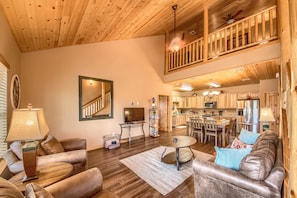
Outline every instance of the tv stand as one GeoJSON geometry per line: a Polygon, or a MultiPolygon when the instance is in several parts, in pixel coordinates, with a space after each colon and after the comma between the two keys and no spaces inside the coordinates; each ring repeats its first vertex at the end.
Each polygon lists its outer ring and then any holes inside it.
{"type": "Polygon", "coordinates": [[[123,129],[126,128],[128,128],[128,136],[129,146],[131,143],[131,128],[134,127],[141,127],[144,138],[145,141],[145,134],[143,126],[144,126],[145,121],[138,121],[136,122],[128,122],[120,124],[119,124],[121,128],[120,139],[121,141],[122,137],[123,129]]]}

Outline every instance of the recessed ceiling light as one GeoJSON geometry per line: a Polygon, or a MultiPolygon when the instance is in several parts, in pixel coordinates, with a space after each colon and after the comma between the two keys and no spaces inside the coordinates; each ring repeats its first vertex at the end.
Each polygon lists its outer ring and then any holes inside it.
{"type": "Polygon", "coordinates": [[[244,67],[238,67],[240,68],[235,68],[234,71],[236,72],[240,72],[245,70],[244,67]]]}
{"type": "Polygon", "coordinates": [[[191,30],[189,33],[191,34],[189,35],[193,35],[192,36],[196,34],[196,31],[195,30],[191,30]]]}
{"type": "Polygon", "coordinates": [[[210,86],[215,87],[219,87],[222,85],[220,83],[213,81],[212,81],[207,84],[210,86]]]}
{"type": "Polygon", "coordinates": [[[251,79],[249,78],[244,78],[240,80],[244,81],[249,81],[251,79]]]}
{"type": "Polygon", "coordinates": [[[193,89],[191,85],[186,83],[183,83],[180,89],[186,91],[192,91],[192,89],[193,89]]]}

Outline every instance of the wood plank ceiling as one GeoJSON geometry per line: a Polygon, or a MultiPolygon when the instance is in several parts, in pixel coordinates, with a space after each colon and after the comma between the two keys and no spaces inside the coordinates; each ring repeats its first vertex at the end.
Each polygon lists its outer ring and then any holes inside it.
{"type": "Polygon", "coordinates": [[[177,31],[184,34],[189,41],[203,35],[203,10],[205,6],[209,6],[209,32],[213,32],[217,28],[225,24],[227,15],[240,12],[236,18],[240,18],[251,15],[262,10],[275,5],[275,0],[263,0],[259,1],[249,0],[0,0],[0,6],[7,20],[18,45],[22,52],[27,52],[66,46],[114,40],[144,37],[148,36],[163,35],[173,31],[173,13],[172,6],[177,3],[178,7],[176,13],[177,31]],[[197,33],[191,38],[189,32],[193,30],[197,33]]]}
{"type": "MultiPolygon", "coordinates": [[[[173,26],[173,13],[172,6],[176,4],[179,5],[176,12],[177,34],[184,34],[185,41],[192,41],[203,35],[203,11],[204,7],[209,7],[209,32],[212,32],[218,28],[226,24],[228,14],[236,15],[235,19],[239,19],[253,14],[272,6],[276,4],[276,0],[261,0],[257,1],[251,0],[0,0],[0,6],[1,10],[6,18],[16,41],[21,51],[25,53],[34,51],[74,45],[143,37],[168,34],[172,36],[173,26]]],[[[223,75],[207,76],[204,79],[216,79],[223,75]]],[[[274,67],[279,65],[273,61],[269,64],[275,64],[274,67]]],[[[273,69],[270,67],[262,70],[268,70],[273,69]]],[[[247,73],[250,69],[245,70],[247,73]]],[[[221,84],[229,84],[225,82],[221,84]]]]}

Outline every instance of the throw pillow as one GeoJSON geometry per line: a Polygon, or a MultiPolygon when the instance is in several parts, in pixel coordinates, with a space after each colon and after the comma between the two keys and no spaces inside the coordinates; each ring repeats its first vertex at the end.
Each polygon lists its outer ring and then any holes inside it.
{"type": "Polygon", "coordinates": [[[261,134],[257,133],[254,133],[243,128],[241,131],[241,132],[238,138],[239,138],[239,140],[246,144],[254,144],[259,136],[261,134]]]}
{"type": "Polygon", "coordinates": [[[247,148],[251,148],[254,146],[252,145],[246,144],[242,142],[237,138],[235,138],[232,143],[231,146],[231,148],[238,149],[247,148]]]}
{"type": "Polygon", "coordinates": [[[64,152],[64,149],[62,145],[56,138],[51,135],[48,135],[47,139],[42,142],[41,141],[41,145],[44,150],[47,154],[52,154],[64,152]]]}
{"type": "Polygon", "coordinates": [[[45,189],[34,183],[30,183],[26,185],[25,193],[26,197],[27,198],[53,198],[53,196],[47,191],[45,189]]]}
{"type": "Polygon", "coordinates": [[[216,155],[215,163],[224,167],[236,170],[239,170],[239,166],[241,161],[245,156],[251,152],[252,148],[235,149],[231,148],[220,148],[216,146],[215,145],[216,155]]]}
{"type": "Polygon", "coordinates": [[[5,159],[8,166],[10,166],[19,161],[19,160],[12,150],[6,150],[3,154],[3,158],[5,159]]]}
{"type": "Polygon", "coordinates": [[[11,145],[10,143],[10,148],[21,161],[23,158],[22,145],[20,141],[14,141],[11,145]]]}

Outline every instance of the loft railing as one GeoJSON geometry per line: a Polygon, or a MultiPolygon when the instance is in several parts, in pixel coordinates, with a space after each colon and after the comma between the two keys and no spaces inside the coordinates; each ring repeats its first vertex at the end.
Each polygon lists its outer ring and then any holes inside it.
{"type": "Polygon", "coordinates": [[[257,45],[266,43],[270,41],[278,38],[277,32],[276,9],[276,5],[261,12],[251,16],[245,18],[237,22],[231,24],[219,30],[209,34],[207,38],[202,37],[182,47],[179,51],[175,52],[168,52],[166,71],[168,73],[195,64],[200,63],[204,61],[204,57],[207,56],[207,60],[230,53],[257,45]],[[208,44],[207,46],[204,46],[204,39],[206,39],[208,44]],[[207,47],[207,54],[204,54],[204,47],[207,47]]]}
{"type": "Polygon", "coordinates": [[[83,104],[82,110],[83,118],[92,117],[94,115],[95,115],[107,106],[109,106],[111,102],[111,93],[109,92],[105,94],[105,97],[100,96],[96,98],[84,105],[83,104]]]}

